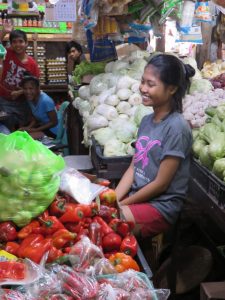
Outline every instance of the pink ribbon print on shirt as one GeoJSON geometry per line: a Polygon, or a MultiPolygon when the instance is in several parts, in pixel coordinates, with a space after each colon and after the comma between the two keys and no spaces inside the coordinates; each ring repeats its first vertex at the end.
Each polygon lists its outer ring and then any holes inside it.
{"type": "Polygon", "coordinates": [[[137,153],[135,153],[134,158],[134,162],[137,162],[142,161],[142,168],[145,168],[148,164],[149,160],[148,156],[148,152],[152,149],[154,145],[157,145],[161,146],[161,141],[157,140],[152,140],[147,136],[143,136],[139,138],[136,143],[136,147],[137,153]]]}

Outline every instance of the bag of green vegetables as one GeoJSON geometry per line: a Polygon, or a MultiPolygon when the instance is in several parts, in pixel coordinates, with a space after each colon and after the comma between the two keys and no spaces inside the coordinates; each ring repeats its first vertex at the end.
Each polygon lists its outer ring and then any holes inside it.
{"type": "Polygon", "coordinates": [[[56,155],[38,141],[33,140],[29,133],[17,131],[8,135],[4,135],[0,134],[0,211],[0,221],[12,220],[17,226],[23,226],[30,222],[30,220],[43,212],[50,204],[52,202],[59,187],[60,181],[59,172],[64,169],[65,164],[62,157],[56,155]]]}

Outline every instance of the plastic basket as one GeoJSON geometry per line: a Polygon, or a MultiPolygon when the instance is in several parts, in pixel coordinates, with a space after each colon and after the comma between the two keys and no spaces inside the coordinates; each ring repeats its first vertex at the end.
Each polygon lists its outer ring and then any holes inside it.
{"type": "Polygon", "coordinates": [[[103,177],[107,179],[120,179],[129,166],[132,158],[132,156],[128,155],[127,156],[123,156],[105,157],[103,154],[103,149],[92,136],[91,156],[92,162],[93,165],[96,171],[97,175],[103,177]]]}
{"type": "MultiPolygon", "coordinates": [[[[137,276],[141,278],[140,279],[144,281],[144,282],[148,288],[149,289],[152,291],[152,300],[158,300],[158,296],[157,298],[155,291],[154,293],[154,287],[152,283],[149,279],[145,273],[140,272],[136,272],[137,276]]],[[[108,274],[104,275],[99,275],[98,274],[97,279],[104,279],[117,280],[117,278],[118,274],[108,274]]],[[[118,273],[121,274],[123,273],[118,273]]]]}
{"type": "Polygon", "coordinates": [[[0,44],[0,59],[4,59],[6,54],[6,50],[2,44],[0,44]]]}
{"type": "Polygon", "coordinates": [[[193,158],[191,162],[191,166],[190,170],[191,172],[191,176],[197,180],[202,186],[206,191],[207,192],[208,192],[209,184],[209,177],[210,171],[205,167],[200,164],[199,161],[194,158],[193,158]]]}
{"type": "Polygon", "coordinates": [[[225,207],[225,183],[216,176],[213,173],[209,172],[209,182],[208,193],[214,197],[220,206],[225,207]]]}

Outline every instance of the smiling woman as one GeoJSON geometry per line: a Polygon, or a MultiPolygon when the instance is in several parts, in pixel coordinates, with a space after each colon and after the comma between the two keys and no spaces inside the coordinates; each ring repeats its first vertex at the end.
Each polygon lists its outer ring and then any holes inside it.
{"type": "Polygon", "coordinates": [[[140,89],[143,104],[146,106],[152,106],[154,112],[144,117],[141,122],[135,144],[135,153],[131,163],[118,185],[116,189],[117,198],[121,206],[122,212],[126,220],[135,222],[136,226],[136,232],[140,232],[142,236],[152,236],[167,230],[176,220],[182,207],[186,195],[189,175],[190,154],[192,142],[191,130],[188,124],[184,119],[182,115],[182,100],[190,84],[190,79],[195,73],[194,69],[189,65],[184,65],[176,56],[161,54],[153,57],[146,66],[141,80],[140,89]]]}

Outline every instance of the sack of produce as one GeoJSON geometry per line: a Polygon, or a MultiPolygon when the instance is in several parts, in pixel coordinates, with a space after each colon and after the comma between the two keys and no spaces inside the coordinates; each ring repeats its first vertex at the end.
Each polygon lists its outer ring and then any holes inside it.
{"type": "Polygon", "coordinates": [[[30,222],[30,220],[43,212],[53,200],[60,184],[60,178],[58,174],[64,167],[64,161],[62,157],[56,155],[38,141],[33,140],[29,133],[17,131],[8,135],[4,135],[0,134],[0,211],[0,221],[12,220],[17,226],[23,226],[30,222]]]}

